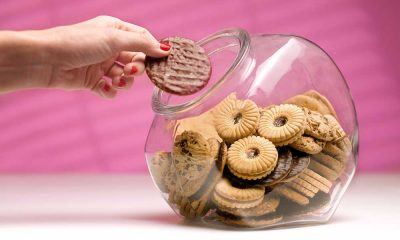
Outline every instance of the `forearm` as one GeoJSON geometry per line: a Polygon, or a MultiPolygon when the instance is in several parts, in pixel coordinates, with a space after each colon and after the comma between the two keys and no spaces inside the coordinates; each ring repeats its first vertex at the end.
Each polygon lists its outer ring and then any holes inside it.
{"type": "Polygon", "coordinates": [[[52,70],[51,61],[49,58],[45,42],[33,31],[13,32],[15,31],[0,31],[0,93],[29,88],[41,88],[47,86],[52,70]]]}

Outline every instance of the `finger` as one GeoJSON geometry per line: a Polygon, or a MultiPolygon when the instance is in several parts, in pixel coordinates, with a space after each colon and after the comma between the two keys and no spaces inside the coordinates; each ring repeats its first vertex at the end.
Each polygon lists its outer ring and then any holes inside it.
{"type": "Polygon", "coordinates": [[[112,79],[112,83],[113,87],[119,89],[123,89],[125,90],[131,88],[134,82],[134,77],[132,76],[118,76],[112,79]]]}
{"type": "Polygon", "coordinates": [[[122,53],[121,51],[116,61],[125,65],[131,62],[137,61],[141,61],[144,62],[145,60],[146,55],[144,53],[138,52],[131,52],[123,51],[122,53]]]}
{"type": "Polygon", "coordinates": [[[124,68],[124,75],[127,76],[138,76],[142,74],[143,74],[144,70],[145,70],[145,66],[143,62],[139,61],[138,62],[134,62],[126,64],[124,68]]]}
{"type": "Polygon", "coordinates": [[[109,45],[113,48],[114,52],[129,51],[138,52],[142,52],[147,55],[153,57],[164,57],[168,55],[171,48],[171,46],[165,43],[161,43],[156,40],[147,30],[140,32],[132,32],[115,29],[113,29],[109,35],[109,45]]]}
{"type": "Polygon", "coordinates": [[[92,89],[93,92],[104,98],[110,99],[115,97],[117,93],[117,90],[110,85],[103,77],[102,79],[100,79],[92,89]]]}
{"type": "Polygon", "coordinates": [[[106,76],[112,79],[117,76],[121,76],[122,75],[124,71],[123,67],[116,63],[114,63],[106,74],[106,76]]]}

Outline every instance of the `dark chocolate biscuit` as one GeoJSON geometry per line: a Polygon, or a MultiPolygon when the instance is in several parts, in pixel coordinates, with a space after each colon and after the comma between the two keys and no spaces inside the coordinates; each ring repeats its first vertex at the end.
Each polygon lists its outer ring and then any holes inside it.
{"type": "Polygon", "coordinates": [[[224,173],[227,178],[231,181],[232,185],[239,187],[262,187],[274,185],[285,179],[287,175],[291,172],[292,164],[292,156],[291,151],[287,148],[282,148],[279,150],[277,163],[273,171],[267,176],[261,179],[255,180],[245,180],[237,177],[233,174],[227,169],[226,169],[224,173]]]}
{"type": "Polygon", "coordinates": [[[151,81],[159,88],[168,93],[179,95],[187,95],[195,93],[202,89],[206,85],[210,78],[211,72],[211,64],[209,59],[203,48],[198,45],[192,40],[179,37],[170,37],[162,40],[162,42],[172,45],[169,56],[162,58],[158,58],[146,57],[146,72],[151,81]]]}
{"type": "Polygon", "coordinates": [[[292,165],[291,169],[289,173],[282,181],[285,182],[289,182],[291,181],[303,172],[308,166],[310,162],[310,156],[305,154],[298,151],[292,150],[292,165]]]}

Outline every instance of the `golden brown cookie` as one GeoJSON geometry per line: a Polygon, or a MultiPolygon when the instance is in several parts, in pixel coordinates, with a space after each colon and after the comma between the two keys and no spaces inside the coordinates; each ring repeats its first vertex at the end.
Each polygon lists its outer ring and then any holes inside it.
{"type": "Polygon", "coordinates": [[[172,162],[171,157],[171,153],[167,152],[165,152],[159,151],[161,152],[156,152],[152,158],[150,159],[149,164],[150,171],[154,180],[160,191],[164,192],[168,192],[168,189],[165,182],[166,175],[167,175],[170,168],[170,166],[172,162]]]}
{"type": "Polygon", "coordinates": [[[328,123],[332,130],[333,136],[333,141],[338,141],[344,138],[346,135],[345,131],[343,129],[340,124],[335,117],[329,114],[324,115],[324,116],[327,120],[328,118],[328,123]]]}
{"type": "Polygon", "coordinates": [[[280,149],[278,156],[277,164],[274,169],[270,174],[263,178],[255,180],[247,180],[240,178],[236,176],[228,170],[224,172],[224,176],[231,182],[233,186],[244,188],[249,187],[263,187],[275,185],[279,183],[286,178],[286,176],[290,173],[292,166],[292,157],[291,152],[287,149],[280,149]]]}
{"type": "MultiPolygon", "coordinates": [[[[189,198],[192,200],[200,199],[205,197],[209,195],[213,189],[216,183],[221,179],[225,165],[226,165],[227,157],[227,148],[226,144],[223,142],[221,143],[216,145],[219,149],[214,149],[213,150],[214,146],[211,151],[215,156],[215,162],[210,170],[210,172],[207,178],[207,179],[197,192],[190,196],[189,198]]],[[[212,147],[214,144],[211,144],[212,147]]]]}
{"type": "Polygon", "coordinates": [[[335,143],[338,147],[343,150],[347,159],[347,156],[351,153],[352,149],[352,143],[350,139],[347,136],[345,137],[344,138],[340,140],[335,142],[335,143]]]}
{"type": "Polygon", "coordinates": [[[313,160],[318,162],[331,169],[340,175],[344,167],[344,163],[340,160],[342,158],[335,158],[329,155],[322,152],[312,156],[312,158],[313,160]]]}
{"type": "Polygon", "coordinates": [[[268,140],[262,137],[258,136],[250,136],[239,140],[233,143],[230,147],[228,151],[228,161],[227,161],[229,170],[236,176],[244,179],[251,180],[260,179],[266,176],[271,173],[274,169],[277,163],[278,153],[274,145],[268,140]]]}
{"type": "Polygon", "coordinates": [[[289,187],[300,193],[309,198],[313,198],[315,195],[315,193],[311,191],[307,188],[303,187],[303,186],[298,184],[294,182],[288,182],[290,183],[285,184],[289,187]]]}
{"type": "Polygon", "coordinates": [[[305,115],[302,109],[292,104],[283,104],[262,111],[258,131],[260,135],[274,143],[277,146],[283,146],[291,143],[298,139],[302,135],[304,131],[305,123],[305,115]]]}
{"type": "Polygon", "coordinates": [[[236,98],[236,94],[233,93],[223,100],[217,107],[218,108],[213,111],[214,115],[214,119],[216,129],[218,133],[225,141],[229,142],[233,142],[239,139],[246,137],[255,133],[257,129],[259,123],[260,115],[257,105],[252,101],[247,99],[245,100],[240,100],[236,98]]]}
{"type": "Polygon", "coordinates": [[[337,118],[337,115],[330,101],[324,96],[318,92],[314,90],[310,90],[304,93],[304,95],[305,95],[313,98],[325,106],[325,109],[318,111],[322,114],[330,114],[337,118]]]}
{"type": "Polygon", "coordinates": [[[169,168],[169,170],[166,174],[165,179],[165,185],[168,191],[167,192],[169,193],[174,192],[178,189],[177,178],[177,173],[174,164],[171,164],[169,168]]]}
{"type": "Polygon", "coordinates": [[[299,94],[301,95],[297,95],[286,100],[285,103],[289,104],[293,104],[301,107],[305,107],[311,110],[316,111],[322,114],[325,114],[330,113],[329,109],[323,104],[321,103],[317,100],[310,96],[307,96],[303,94],[299,94]]]}
{"type": "Polygon", "coordinates": [[[306,181],[312,185],[316,187],[320,190],[326,193],[329,193],[330,189],[332,186],[332,182],[310,169],[307,168],[298,177],[306,181]]]}
{"type": "Polygon", "coordinates": [[[332,157],[338,160],[340,160],[344,159],[345,156],[346,158],[346,153],[340,148],[339,147],[337,143],[329,142],[327,142],[324,147],[322,151],[322,153],[323,153],[332,157]]]}
{"type": "Polygon", "coordinates": [[[308,167],[310,169],[322,176],[329,180],[330,181],[334,181],[339,177],[339,173],[320,163],[312,159],[308,167]]]}
{"type": "Polygon", "coordinates": [[[306,117],[306,125],[304,133],[315,138],[319,139],[323,141],[332,141],[335,137],[334,133],[334,129],[332,129],[328,119],[321,114],[315,111],[305,108],[302,109],[304,110],[306,117]]]}
{"type": "Polygon", "coordinates": [[[181,134],[185,131],[191,131],[196,132],[200,134],[206,139],[214,138],[221,142],[223,141],[221,137],[218,134],[215,128],[214,123],[214,115],[210,112],[212,111],[208,111],[198,116],[181,119],[176,121],[175,125],[174,134],[176,136],[181,134]]]}
{"type": "Polygon", "coordinates": [[[309,204],[309,198],[308,198],[302,194],[293,189],[290,188],[283,185],[281,186],[279,186],[273,189],[273,191],[281,196],[285,197],[285,198],[294,202],[300,205],[305,205],[309,204]]]}
{"type": "Polygon", "coordinates": [[[262,202],[264,197],[265,189],[260,187],[248,188],[244,189],[233,187],[230,182],[226,179],[221,179],[215,186],[213,196],[213,200],[217,207],[240,208],[250,208],[254,207],[258,205],[262,202]]]}
{"type": "Polygon", "coordinates": [[[326,143],[322,141],[314,138],[312,137],[302,135],[299,139],[298,139],[289,145],[293,148],[302,152],[304,152],[310,154],[315,154],[321,152],[325,144],[326,143]]]}
{"type": "MultiPolygon", "coordinates": [[[[208,141],[199,133],[191,131],[185,131],[181,134],[176,136],[173,148],[172,156],[173,158],[173,163],[176,169],[177,183],[180,189],[180,194],[186,197],[190,196],[197,192],[207,179],[211,168],[215,161],[215,157],[211,151],[210,141],[208,141]]],[[[218,144],[218,141],[212,141],[211,144],[218,144]]]]}
{"type": "Polygon", "coordinates": [[[295,178],[292,182],[297,184],[301,186],[314,193],[315,194],[319,192],[319,188],[318,188],[304,180],[300,178],[295,178]]]}
{"type": "Polygon", "coordinates": [[[205,197],[198,200],[192,200],[186,197],[184,197],[177,192],[172,192],[169,196],[169,202],[172,204],[176,204],[180,214],[185,217],[191,219],[202,217],[207,213],[210,208],[210,206],[208,202],[209,201],[208,197],[205,197]]]}
{"type": "Polygon", "coordinates": [[[215,219],[225,224],[237,227],[250,228],[255,228],[269,226],[280,222],[283,218],[284,217],[280,214],[267,214],[263,216],[246,218],[238,218],[234,216],[221,213],[215,215],[215,219]]]}
{"type": "Polygon", "coordinates": [[[270,194],[269,194],[264,197],[263,202],[258,205],[254,207],[250,208],[231,208],[220,205],[218,208],[219,210],[236,216],[243,217],[252,217],[264,215],[275,211],[279,205],[280,201],[280,200],[279,196],[270,194]]]}

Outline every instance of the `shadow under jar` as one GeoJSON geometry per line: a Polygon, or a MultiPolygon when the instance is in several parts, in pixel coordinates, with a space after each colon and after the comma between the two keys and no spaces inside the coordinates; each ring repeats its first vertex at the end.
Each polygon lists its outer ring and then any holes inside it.
{"type": "Polygon", "coordinates": [[[208,54],[212,64],[212,76],[207,86],[198,93],[188,96],[174,96],[155,88],[152,100],[154,119],[148,134],[145,150],[145,154],[152,178],[162,195],[176,213],[188,220],[200,220],[212,227],[229,226],[241,228],[265,228],[297,224],[322,223],[328,221],[334,213],[355,172],[358,152],[358,128],[355,108],[347,84],[340,71],[328,54],[315,44],[301,37],[286,35],[250,35],[242,29],[226,29],[211,35],[198,42],[208,54]]]}

